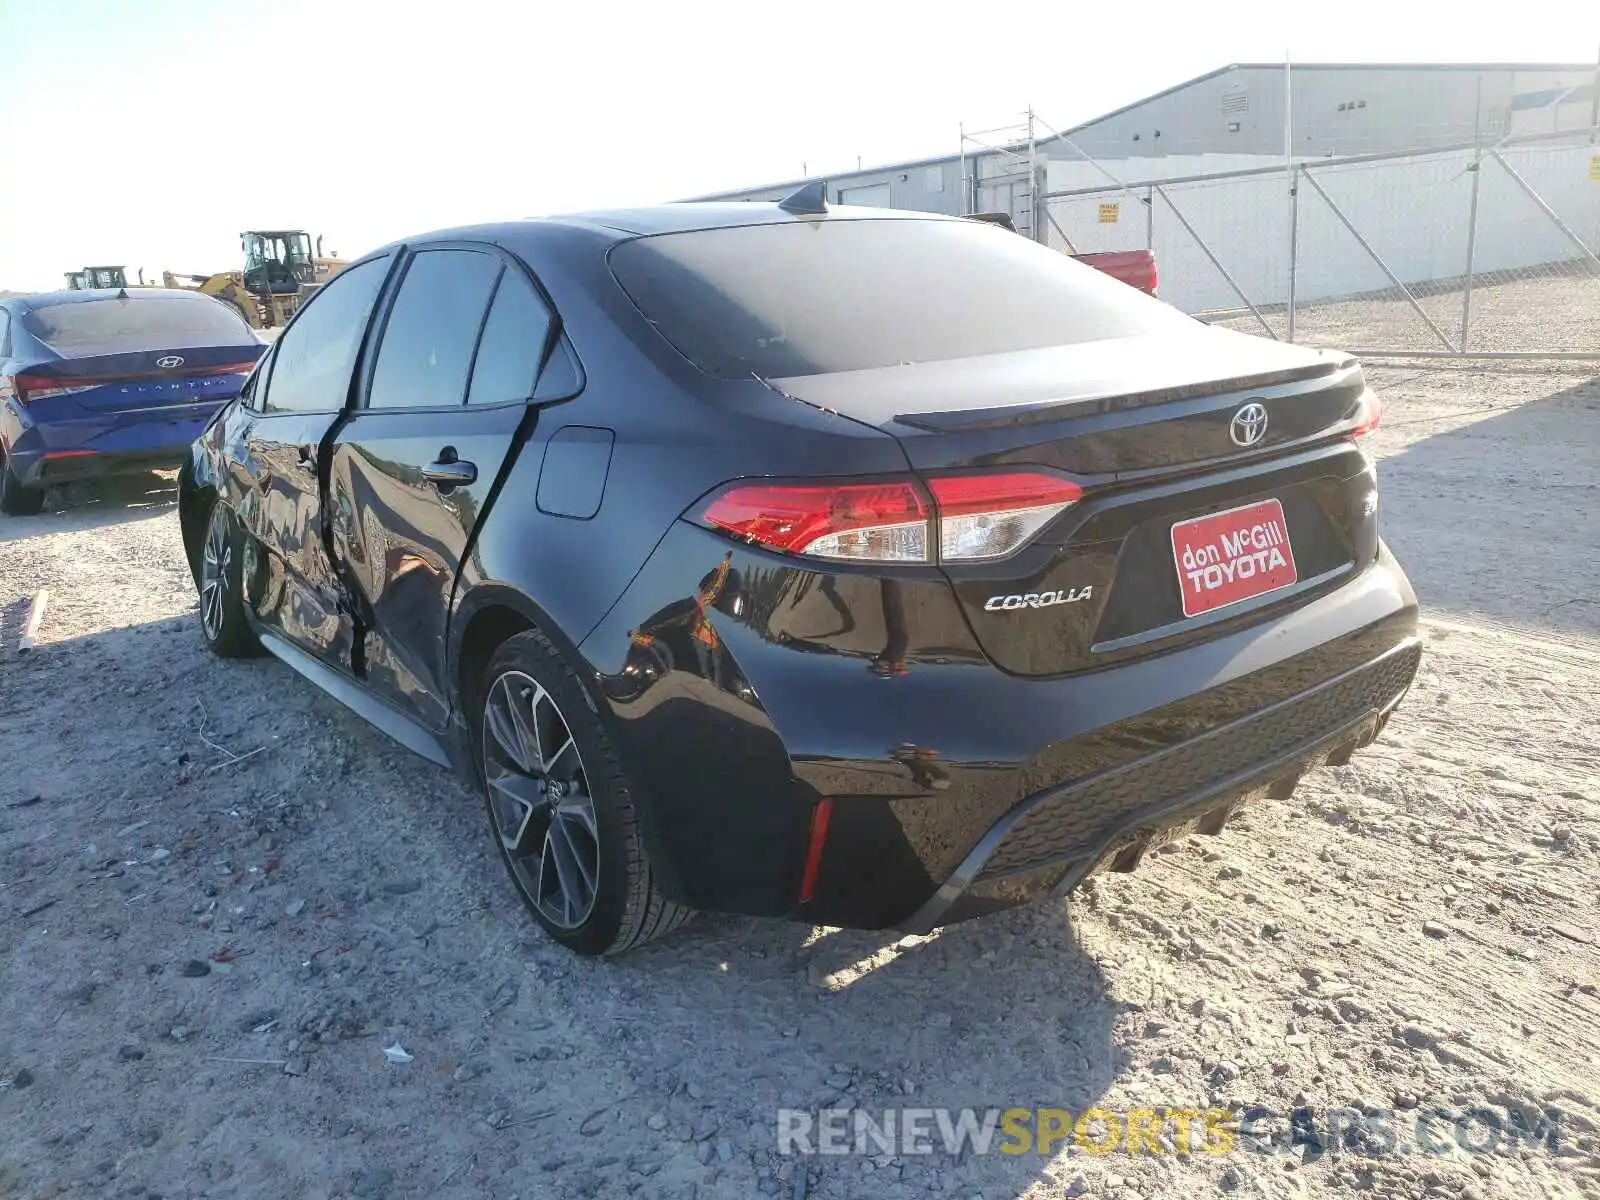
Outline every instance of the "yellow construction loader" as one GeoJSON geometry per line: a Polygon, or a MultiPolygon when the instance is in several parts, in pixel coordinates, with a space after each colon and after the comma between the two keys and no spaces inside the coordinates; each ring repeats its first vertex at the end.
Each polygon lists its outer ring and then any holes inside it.
{"type": "Polygon", "coordinates": [[[321,237],[317,239],[314,253],[311,236],[303,230],[257,230],[240,234],[244,260],[244,269],[205,275],[163,273],[164,286],[197,290],[234,305],[254,329],[281,328],[311,293],[348,265],[335,254],[324,258],[321,253],[321,237]]]}
{"type": "Polygon", "coordinates": [[[105,289],[119,289],[128,287],[125,266],[95,266],[64,273],[68,290],[105,289]]]}

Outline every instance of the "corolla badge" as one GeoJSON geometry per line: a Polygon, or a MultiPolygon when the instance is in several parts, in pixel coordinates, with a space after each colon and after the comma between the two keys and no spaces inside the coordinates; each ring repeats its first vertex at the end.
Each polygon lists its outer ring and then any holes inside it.
{"type": "Polygon", "coordinates": [[[1042,608],[1085,600],[1093,597],[1092,584],[1079,588],[1051,590],[1037,593],[998,595],[988,598],[984,605],[986,611],[1011,611],[1042,608]]]}
{"type": "Polygon", "coordinates": [[[174,369],[183,366],[185,361],[183,357],[175,355],[168,355],[156,359],[155,364],[158,367],[164,369],[174,369]]]}
{"type": "Polygon", "coordinates": [[[1230,438],[1239,447],[1250,447],[1259,443],[1266,435],[1268,424],[1268,413],[1263,403],[1252,401],[1240,407],[1232,417],[1229,428],[1230,438]]]}

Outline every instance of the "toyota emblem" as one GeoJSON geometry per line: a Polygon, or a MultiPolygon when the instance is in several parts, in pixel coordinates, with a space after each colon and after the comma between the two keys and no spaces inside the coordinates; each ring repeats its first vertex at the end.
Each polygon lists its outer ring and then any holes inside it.
{"type": "Polygon", "coordinates": [[[1251,402],[1240,407],[1232,417],[1229,428],[1230,438],[1239,447],[1252,447],[1261,442],[1265,436],[1268,426],[1268,413],[1263,403],[1251,402]]]}
{"type": "Polygon", "coordinates": [[[183,357],[175,355],[167,355],[157,359],[155,363],[156,366],[163,369],[174,369],[183,366],[185,361],[183,357]]]}

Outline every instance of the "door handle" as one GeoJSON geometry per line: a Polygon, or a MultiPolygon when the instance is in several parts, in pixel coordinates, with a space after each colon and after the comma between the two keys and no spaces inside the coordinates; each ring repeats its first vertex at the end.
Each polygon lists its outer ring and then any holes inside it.
{"type": "Polygon", "coordinates": [[[425,466],[422,471],[423,478],[443,490],[460,486],[470,485],[476,481],[478,473],[475,463],[458,459],[453,451],[447,450],[443,452],[438,460],[425,466]]]}

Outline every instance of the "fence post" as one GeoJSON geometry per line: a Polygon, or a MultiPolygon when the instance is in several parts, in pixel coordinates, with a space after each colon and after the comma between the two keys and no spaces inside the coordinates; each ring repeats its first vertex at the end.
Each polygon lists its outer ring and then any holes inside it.
{"type": "Polygon", "coordinates": [[[1030,192],[1032,207],[1031,221],[1033,226],[1032,235],[1034,240],[1042,244],[1048,244],[1048,226],[1046,221],[1041,219],[1041,214],[1048,214],[1048,200],[1043,198],[1043,191],[1048,190],[1040,186],[1040,177],[1046,174],[1046,168],[1042,165],[1030,167],[1030,192]]]}
{"type": "Polygon", "coordinates": [[[1470,331],[1471,311],[1475,269],[1475,252],[1482,160],[1481,155],[1476,154],[1470,168],[1472,175],[1467,251],[1460,346],[1460,353],[1467,354],[1470,331]]]}
{"type": "Polygon", "coordinates": [[[1290,216],[1286,334],[1286,340],[1292,343],[1295,339],[1297,274],[1298,192],[1298,167],[1291,164],[1289,171],[1290,216]]]}
{"type": "Polygon", "coordinates": [[[1144,201],[1146,212],[1146,250],[1154,252],[1154,186],[1147,186],[1144,201]]]}
{"type": "Polygon", "coordinates": [[[960,211],[957,215],[968,216],[972,213],[971,190],[967,176],[966,136],[964,132],[964,123],[957,123],[960,136],[959,163],[960,211]]]}

